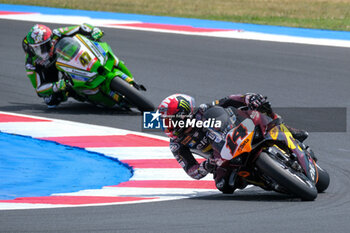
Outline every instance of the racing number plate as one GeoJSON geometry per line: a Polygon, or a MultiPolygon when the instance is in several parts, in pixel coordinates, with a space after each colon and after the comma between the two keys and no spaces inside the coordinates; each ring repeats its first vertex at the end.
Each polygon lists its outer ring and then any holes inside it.
{"type": "Polygon", "coordinates": [[[255,126],[251,119],[245,119],[243,122],[236,127],[232,129],[227,133],[226,137],[226,141],[224,145],[221,150],[221,156],[223,159],[230,160],[235,157],[245,152],[249,152],[251,149],[251,142],[254,131],[255,126]]]}

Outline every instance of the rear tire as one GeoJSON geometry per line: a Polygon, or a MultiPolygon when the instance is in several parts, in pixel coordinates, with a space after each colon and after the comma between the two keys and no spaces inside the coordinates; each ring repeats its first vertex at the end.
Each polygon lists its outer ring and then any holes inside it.
{"type": "Polygon", "coordinates": [[[316,164],[318,172],[318,180],[316,184],[316,187],[318,191],[318,193],[321,193],[325,191],[328,187],[330,182],[330,178],[328,172],[322,168],[317,164],[316,164]]]}
{"type": "Polygon", "coordinates": [[[291,193],[298,196],[302,198],[302,200],[309,201],[313,201],[317,196],[317,189],[309,179],[303,174],[297,172],[291,169],[284,167],[284,164],[279,162],[279,161],[272,158],[268,153],[262,152],[259,156],[256,162],[257,167],[266,175],[282,186],[291,193]]]}
{"type": "Polygon", "coordinates": [[[120,94],[124,96],[127,101],[132,105],[138,108],[141,112],[148,111],[153,111],[155,108],[152,102],[151,102],[144,97],[141,93],[141,92],[136,89],[131,85],[125,81],[118,77],[115,77],[111,82],[110,87],[112,91],[115,91],[120,94]]]}

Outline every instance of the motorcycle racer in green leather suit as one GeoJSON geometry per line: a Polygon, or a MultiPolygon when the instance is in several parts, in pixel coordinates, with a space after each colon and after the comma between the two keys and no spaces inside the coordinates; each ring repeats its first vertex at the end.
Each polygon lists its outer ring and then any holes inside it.
{"type": "Polygon", "coordinates": [[[55,65],[53,56],[55,44],[64,37],[71,37],[77,34],[83,35],[94,41],[98,41],[104,34],[102,30],[89,24],[85,23],[79,26],[71,26],[59,28],[52,30],[47,26],[39,24],[34,25],[24,38],[22,44],[23,49],[26,55],[25,60],[25,67],[27,76],[35,89],[38,96],[43,98],[45,103],[47,104],[49,108],[53,108],[62,102],[67,100],[66,84],[63,79],[59,80],[59,73],[55,65]]]}

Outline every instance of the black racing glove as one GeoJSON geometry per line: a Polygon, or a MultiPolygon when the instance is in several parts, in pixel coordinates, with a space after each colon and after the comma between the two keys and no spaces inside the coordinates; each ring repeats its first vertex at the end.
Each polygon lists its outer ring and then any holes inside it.
{"type": "Polygon", "coordinates": [[[260,94],[251,93],[247,93],[245,96],[245,103],[248,107],[249,109],[254,110],[258,110],[260,107],[266,103],[267,103],[267,97],[265,97],[260,94]]]}
{"type": "Polygon", "coordinates": [[[202,114],[204,114],[204,113],[207,109],[211,107],[211,105],[209,104],[201,104],[198,108],[198,112],[202,114]]]}

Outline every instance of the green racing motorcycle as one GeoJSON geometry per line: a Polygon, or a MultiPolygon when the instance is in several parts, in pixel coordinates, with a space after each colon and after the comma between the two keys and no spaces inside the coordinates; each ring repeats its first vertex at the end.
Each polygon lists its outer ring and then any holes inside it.
{"type": "Polygon", "coordinates": [[[73,37],[66,37],[61,39],[55,46],[55,53],[57,54],[56,65],[57,69],[61,72],[63,78],[68,85],[68,96],[72,97],[80,101],[86,101],[94,104],[100,106],[111,108],[116,106],[123,109],[129,109],[134,106],[141,111],[154,111],[154,105],[142,95],[141,91],[146,91],[145,87],[136,83],[132,75],[123,62],[116,57],[109,45],[105,42],[91,41],[82,35],[78,34],[73,37]]]}

